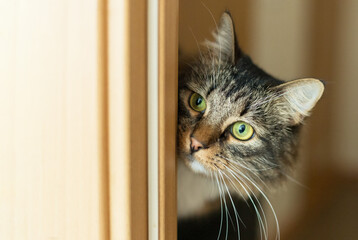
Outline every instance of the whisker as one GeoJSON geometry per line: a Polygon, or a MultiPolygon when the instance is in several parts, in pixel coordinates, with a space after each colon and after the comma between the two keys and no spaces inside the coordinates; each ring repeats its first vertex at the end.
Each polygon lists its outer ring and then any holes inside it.
{"type": "Polygon", "coordinates": [[[276,225],[276,230],[277,228],[276,235],[276,239],[280,239],[280,234],[279,225],[276,213],[271,203],[268,198],[258,186],[249,178],[243,174],[239,171],[237,173],[239,174],[250,182],[261,194],[267,202],[268,203],[270,208],[273,213],[275,219],[276,225]]]}
{"type": "MultiPolygon", "coordinates": [[[[230,214],[229,213],[227,205],[225,196],[221,180],[219,179],[222,191],[223,191],[223,199],[226,212],[226,229],[225,240],[227,240],[228,236],[229,218],[230,214]]],[[[219,174],[220,173],[220,169],[218,169],[219,174]]],[[[231,222],[232,220],[230,216],[231,222]]]]}
{"type": "Polygon", "coordinates": [[[231,204],[232,204],[235,215],[236,222],[238,235],[238,239],[240,240],[240,235],[239,220],[238,221],[239,217],[241,221],[242,223],[242,221],[236,209],[235,205],[232,198],[229,190],[224,180],[223,176],[221,172],[219,172],[220,175],[225,187],[231,202],[231,204]]]}
{"type": "MultiPolygon", "coordinates": [[[[268,237],[268,233],[267,220],[265,212],[258,197],[256,195],[254,191],[252,191],[252,190],[246,182],[241,178],[241,180],[247,187],[253,196],[256,201],[263,216],[263,222],[265,225],[264,229],[265,239],[269,238],[268,237]]],[[[238,177],[240,176],[235,175],[238,177]]]]}
{"type": "MultiPolygon", "coordinates": [[[[268,187],[264,181],[262,180],[261,176],[256,173],[251,170],[253,169],[247,168],[245,167],[245,169],[249,171],[251,173],[262,183],[263,183],[263,184],[267,189],[268,187]]],[[[240,171],[240,169],[236,166],[238,165],[239,167],[243,167],[240,163],[236,162],[233,161],[227,158],[224,159],[226,160],[232,164],[231,167],[232,165],[233,170],[240,171]]]]}
{"type": "Polygon", "coordinates": [[[260,209],[263,214],[264,214],[263,208],[262,208],[260,203],[257,198],[256,195],[253,194],[253,192],[246,182],[241,178],[237,175],[236,176],[235,172],[228,168],[229,172],[234,178],[241,186],[244,190],[252,203],[256,213],[257,217],[259,221],[260,232],[261,240],[263,235],[264,235],[266,240],[268,236],[267,231],[266,217],[264,215],[264,222],[262,219],[260,212],[256,206],[255,202],[252,198],[250,192],[251,194],[252,193],[259,204],[260,209]],[[248,189],[249,189],[250,193],[249,193],[243,184],[245,184],[248,189]],[[265,225],[264,223],[265,221],[265,225]]]}
{"type": "Polygon", "coordinates": [[[275,167],[259,168],[253,168],[255,169],[246,166],[241,163],[245,163],[244,162],[240,163],[241,162],[235,162],[228,158],[222,155],[217,155],[220,157],[226,160],[232,162],[230,163],[236,164],[240,166],[241,166],[241,167],[254,172],[260,172],[270,170],[277,168],[278,165],[275,164],[275,167]]]}
{"type": "Polygon", "coordinates": [[[204,57],[201,50],[200,46],[196,37],[191,27],[189,27],[189,31],[190,31],[196,43],[199,53],[201,59],[205,58],[204,57]]]}
{"type": "MultiPolygon", "coordinates": [[[[217,79],[219,79],[218,76],[220,73],[222,57],[222,52],[221,37],[219,33],[219,28],[217,23],[215,19],[211,10],[201,1],[201,3],[206,9],[209,13],[215,25],[216,31],[216,33],[213,33],[214,37],[214,38],[219,44],[219,54],[218,58],[217,71],[214,73],[218,75],[214,78],[217,79]]],[[[211,45],[209,41],[206,41],[206,45],[210,46],[211,45]]],[[[215,65],[213,61],[213,63],[213,68],[215,65]]],[[[213,60],[214,62],[214,59],[213,60]]]]}
{"type": "Polygon", "coordinates": [[[219,239],[221,235],[222,228],[223,222],[223,213],[222,194],[219,183],[217,175],[217,173],[215,173],[215,177],[218,187],[219,191],[220,203],[221,217],[219,231],[218,235],[217,240],[219,240],[219,239]]]}
{"type": "Polygon", "coordinates": [[[284,175],[285,175],[286,178],[296,184],[303,188],[307,189],[308,191],[310,188],[297,180],[288,174],[283,171],[279,171],[284,175]]]}

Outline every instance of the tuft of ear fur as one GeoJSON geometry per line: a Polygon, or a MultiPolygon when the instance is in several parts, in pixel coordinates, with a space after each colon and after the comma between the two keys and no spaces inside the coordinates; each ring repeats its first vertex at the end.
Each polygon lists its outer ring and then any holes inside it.
{"type": "Polygon", "coordinates": [[[309,116],[310,112],[316,104],[321,97],[323,93],[324,89],[324,85],[321,80],[310,78],[304,78],[287,82],[276,87],[275,88],[279,90],[280,96],[278,100],[280,112],[287,117],[292,125],[296,125],[302,122],[305,117],[309,116]]]}
{"type": "Polygon", "coordinates": [[[230,62],[233,64],[235,64],[239,49],[237,43],[235,33],[233,21],[231,16],[228,11],[222,14],[219,25],[213,33],[214,41],[205,40],[204,44],[213,52],[214,56],[218,58],[218,60],[230,62]]]}

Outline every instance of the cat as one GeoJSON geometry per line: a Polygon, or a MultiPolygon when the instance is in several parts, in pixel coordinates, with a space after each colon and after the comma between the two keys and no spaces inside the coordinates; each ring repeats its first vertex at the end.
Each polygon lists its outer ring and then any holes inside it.
{"type": "MultiPolygon", "coordinates": [[[[179,84],[177,144],[178,170],[178,205],[179,239],[217,239],[221,238],[246,239],[249,234],[243,234],[243,229],[248,228],[240,217],[242,206],[249,205],[253,216],[257,218],[253,226],[258,226],[258,234],[267,239],[267,224],[259,198],[270,203],[263,190],[272,188],[287,177],[286,172],[291,170],[295,162],[299,133],[303,122],[324,92],[324,85],[322,81],[312,78],[299,79],[285,82],[271,76],[254,64],[250,58],[239,47],[231,14],[227,11],[222,14],[219,25],[214,33],[214,40],[204,42],[207,51],[201,52],[195,61],[186,70],[180,70],[179,84]],[[204,231],[217,233],[211,235],[195,232],[199,227],[189,227],[195,224],[204,223],[204,231]],[[210,226],[210,222],[214,222],[217,226],[210,226]]],[[[276,219],[278,235],[279,237],[279,227],[276,219]]],[[[248,218],[250,223],[253,218],[248,218]]],[[[254,237],[250,232],[250,238],[254,237]]]]}

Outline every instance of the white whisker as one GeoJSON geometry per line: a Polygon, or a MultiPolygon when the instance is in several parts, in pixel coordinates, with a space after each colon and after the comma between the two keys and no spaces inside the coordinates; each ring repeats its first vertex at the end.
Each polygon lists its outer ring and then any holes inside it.
{"type": "Polygon", "coordinates": [[[259,187],[249,178],[240,172],[236,172],[239,174],[250,182],[261,194],[267,202],[268,203],[270,208],[273,213],[275,219],[276,225],[276,239],[280,239],[280,234],[279,225],[276,213],[271,203],[267,197],[259,187]]]}
{"type": "Polygon", "coordinates": [[[259,227],[261,239],[262,239],[262,236],[264,236],[266,240],[267,240],[268,236],[267,230],[267,223],[265,215],[264,216],[264,220],[263,221],[260,212],[256,206],[255,202],[252,198],[251,195],[252,193],[254,197],[258,203],[261,211],[264,214],[264,212],[259,201],[256,196],[251,189],[247,183],[231,169],[227,168],[228,171],[241,186],[242,187],[252,203],[259,221],[259,227]],[[249,193],[243,184],[245,184],[247,188],[248,188],[250,192],[249,193]],[[265,225],[264,223],[265,221],[265,225]]]}
{"type": "MultiPolygon", "coordinates": [[[[229,224],[229,215],[230,217],[226,201],[226,197],[225,196],[224,191],[221,180],[219,179],[222,191],[223,191],[223,199],[226,212],[226,229],[225,240],[227,240],[228,236],[229,224]]],[[[220,169],[218,169],[219,174],[220,173],[220,169]]]]}
{"type": "MultiPolygon", "coordinates": [[[[239,219],[240,217],[237,211],[234,203],[229,190],[225,182],[222,174],[221,171],[219,173],[223,182],[229,197],[235,214],[236,224],[237,225],[238,239],[240,240],[240,236],[239,219]]],[[[241,222],[243,221],[240,218],[241,222]]]]}
{"type": "Polygon", "coordinates": [[[309,187],[300,182],[294,178],[283,171],[280,171],[287,179],[300,186],[301,187],[306,188],[304,189],[309,189],[309,187]]]}
{"type": "Polygon", "coordinates": [[[253,170],[249,168],[244,166],[238,162],[235,162],[227,158],[223,158],[226,160],[231,163],[231,168],[232,166],[233,170],[240,171],[240,170],[237,166],[245,168],[247,170],[255,176],[264,186],[268,188],[268,187],[264,181],[262,180],[261,176],[256,173],[257,172],[251,171],[253,170]]]}
{"type": "MultiPolygon", "coordinates": [[[[209,13],[215,25],[216,30],[216,34],[214,36],[215,40],[219,43],[219,51],[218,62],[217,66],[218,68],[216,72],[215,73],[219,75],[221,67],[222,49],[221,41],[221,37],[219,33],[219,28],[217,23],[213,15],[213,14],[209,8],[201,1],[202,4],[206,9],[209,13]],[[216,39],[217,37],[219,39],[216,39]]],[[[208,45],[211,45],[208,43],[211,43],[207,41],[206,45],[210,46],[208,45]]],[[[215,79],[219,79],[217,75],[215,78],[215,79]]],[[[213,64],[213,68],[215,65],[216,64],[213,64]]]]}
{"type": "Polygon", "coordinates": [[[220,203],[221,217],[219,231],[218,235],[217,240],[219,240],[219,239],[221,235],[222,228],[223,222],[223,213],[222,194],[220,186],[217,175],[215,172],[215,177],[219,191],[220,203]]]}

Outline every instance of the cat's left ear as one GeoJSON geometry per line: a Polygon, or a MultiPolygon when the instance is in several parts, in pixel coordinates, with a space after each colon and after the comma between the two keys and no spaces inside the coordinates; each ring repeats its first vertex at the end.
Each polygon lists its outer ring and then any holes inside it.
{"type": "Polygon", "coordinates": [[[290,124],[295,125],[301,123],[306,116],[309,116],[310,112],[316,104],[321,97],[324,90],[324,86],[323,82],[317,79],[309,78],[304,78],[306,79],[301,79],[290,81],[275,87],[278,91],[280,97],[275,101],[280,112],[285,118],[289,120],[290,124]]]}
{"type": "Polygon", "coordinates": [[[234,25],[230,12],[227,11],[222,14],[219,25],[214,33],[213,32],[214,37],[214,41],[205,41],[206,45],[210,48],[215,56],[221,60],[225,61],[230,62],[235,65],[240,55],[240,51],[236,37],[234,25]]]}

